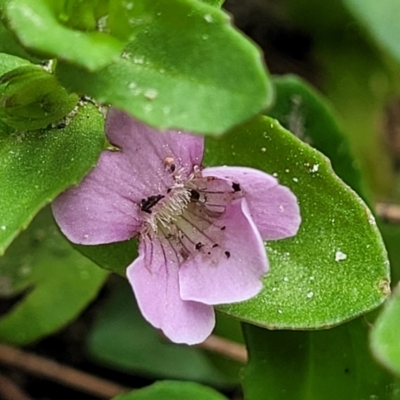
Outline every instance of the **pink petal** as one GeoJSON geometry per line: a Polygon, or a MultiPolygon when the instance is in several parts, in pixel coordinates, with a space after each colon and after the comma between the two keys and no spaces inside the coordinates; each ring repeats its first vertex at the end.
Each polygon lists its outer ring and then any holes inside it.
{"type": "Polygon", "coordinates": [[[194,165],[200,164],[203,152],[203,139],[199,136],[171,131],[162,133],[135,120],[121,111],[111,109],[108,114],[106,124],[107,135],[111,143],[118,147],[121,151],[103,151],[95,169],[91,171],[77,187],[69,189],[58,197],[53,204],[53,212],[56,220],[63,232],[72,242],[89,245],[114,242],[126,240],[136,235],[141,228],[143,216],[140,210],[141,201],[151,196],[166,193],[167,189],[173,182],[171,171],[166,168],[165,159],[173,162],[177,170],[183,168],[182,177],[192,172],[194,165]]]}
{"type": "Polygon", "coordinates": [[[226,209],[224,215],[217,220],[219,226],[224,226],[224,240],[215,248],[216,252],[203,253],[199,253],[193,258],[187,260],[180,268],[179,273],[180,291],[182,299],[202,302],[206,304],[219,304],[243,301],[255,296],[262,288],[262,277],[268,270],[268,261],[262,239],[257,228],[251,218],[245,198],[233,201],[226,209]]]}
{"type": "Polygon", "coordinates": [[[205,168],[202,172],[203,176],[212,176],[227,179],[232,182],[239,183],[241,188],[245,193],[245,197],[248,203],[251,217],[259,230],[261,235],[264,240],[273,240],[287,238],[295,235],[299,228],[301,221],[299,206],[296,197],[287,187],[280,185],[275,178],[261,171],[255,169],[244,167],[213,167],[205,168]]]}
{"type": "Polygon", "coordinates": [[[134,119],[127,114],[116,109],[109,109],[106,121],[106,131],[109,141],[114,145],[122,149],[127,177],[126,181],[134,180],[135,193],[138,197],[149,196],[158,194],[173,183],[172,175],[166,168],[166,160],[172,160],[177,170],[183,168],[182,178],[188,176],[193,170],[194,165],[200,165],[202,160],[204,141],[203,137],[177,131],[171,131],[161,132],[134,119]]]}
{"type": "Polygon", "coordinates": [[[60,195],[52,204],[53,214],[60,228],[67,238],[75,243],[92,245],[126,240],[136,235],[142,226],[141,218],[138,205],[131,200],[131,187],[121,178],[124,162],[120,153],[102,152],[97,167],[88,174],[77,187],[70,188],[60,195]]]}
{"type": "Polygon", "coordinates": [[[139,250],[139,257],[127,268],[127,276],[136,296],[139,307],[145,319],[155,327],[160,328],[171,341],[178,343],[194,344],[202,342],[210,335],[215,324],[215,318],[213,308],[207,305],[191,301],[184,301],[180,298],[179,291],[178,272],[179,268],[172,249],[162,245],[159,241],[146,241],[145,245],[141,243],[139,250]]]}

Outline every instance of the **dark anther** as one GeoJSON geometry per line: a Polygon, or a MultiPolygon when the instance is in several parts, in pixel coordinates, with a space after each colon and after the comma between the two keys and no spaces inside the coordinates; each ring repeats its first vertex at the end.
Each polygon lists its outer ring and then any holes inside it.
{"type": "Polygon", "coordinates": [[[225,254],[228,259],[229,259],[231,254],[230,253],[229,251],[225,251],[225,254]]]}
{"type": "Polygon", "coordinates": [[[196,242],[195,248],[196,250],[200,250],[204,245],[203,243],[199,242],[197,244],[196,242]]]}
{"type": "Polygon", "coordinates": [[[142,199],[141,202],[141,211],[148,213],[151,213],[151,209],[163,198],[166,196],[160,195],[156,195],[154,196],[150,196],[146,199],[142,199]]]}
{"type": "Polygon", "coordinates": [[[240,184],[236,183],[232,183],[232,190],[233,188],[234,192],[237,192],[241,190],[240,184]]]}
{"type": "Polygon", "coordinates": [[[206,253],[209,255],[211,255],[211,252],[206,253]]]}
{"type": "Polygon", "coordinates": [[[172,172],[174,172],[176,168],[175,164],[171,164],[169,167],[170,172],[174,173],[172,172]]]}
{"type": "Polygon", "coordinates": [[[192,189],[191,191],[190,189],[190,194],[191,200],[196,201],[198,201],[200,198],[200,193],[197,191],[192,189]]]}
{"type": "Polygon", "coordinates": [[[220,228],[222,232],[223,231],[226,229],[226,226],[224,226],[220,228]]]}
{"type": "Polygon", "coordinates": [[[216,242],[215,244],[213,244],[212,248],[215,248],[219,246],[216,242]]]}

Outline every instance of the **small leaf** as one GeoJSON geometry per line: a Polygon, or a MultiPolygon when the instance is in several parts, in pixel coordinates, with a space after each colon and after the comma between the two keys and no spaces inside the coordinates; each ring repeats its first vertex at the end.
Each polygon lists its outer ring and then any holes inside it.
{"type": "Polygon", "coordinates": [[[400,27],[398,21],[398,17],[400,14],[400,4],[398,0],[382,0],[378,2],[371,0],[345,0],[344,3],[357,19],[374,39],[379,46],[384,49],[400,63],[400,44],[398,39],[400,36],[400,27]]]}
{"type": "Polygon", "coordinates": [[[186,400],[190,399],[201,400],[227,400],[227,398],[213,389],[207,387],[196,383],[190,382],[168,381],[161,381],[155,383],[152,385],[142,389],[114,397],[113,400],[186,400]]]}
{"type": "Polygon", "coordinates": [[[21,345],[37,340],[61,328],[69,322],[94,298],[107,276],[107,272],[102,270],[90,261],[74,250],[58,231],[54,223],[49,209],[45,209],[37,217],[26,232],[22,233],[10,247],[5,255],[0,260],[0,297],[7,297],[18,294],[25,294],[20,301],[6,314],[0,318],[0,341],[21,345]]]}
{"type": "Polygon", "coordinates": [[[68,18],[68,14],[64,15],[63,3],[54,3],[44,0],[32,0],[28,2],[21,0],[9,0],[4,7],[4,12],[8,26],[15,34],[23,45],[35,54],[49,58],[55,58],[79,65],[92,71],[102,69],[120,56],[124,43],[109,34],[97,31],[78,31],[64,25],[59,21],[68,18]]]}
{"type": "Polygon", "coordinates": [[[45,128],[49,125],[56,122],[65,116],[74,109],[78,102],[78,96],[67,92],[57,81],[54,75],[37,66],[32,65],[28,66],[22,66],[12,70],[0,77],[0,118],[10,127],[24,131],[45,128]]]}
{"type": "Polygon", "coordinates": [[[74,92],[87,94],[99,101],[109,103],[130,113],[138,119],[161,129],[174,128],[206,134],[219,134],[257,114],[268,106],[271,100],[271,86],[259,50],[232,27],[226,13],[214,7],[192,0],[173,0],[167,1],[144,0],[134,3],[134,7],[125,7],[123,2],[115,1],[110,4],[109,28],[114,35],[129,41],[120,59],[102,70],[93,73],[59,62],[56,73],[63,84],[74,92]]]}
{"type": "Polygon", "coordinates": [[[62,191],[68,187],[79,182],[86,173],[95,165],[104,144],[103,121],[102,115],[93,105],[87,104],[79,107],[75,115],[56,128],[44,131],[25,132],[13,133],[8,127],[0,125],[0,255],[22,229],[26,228],[34,216],[43,206],[51,201],[62,191]]]}
{"type": "Polygon", "coordinates": [[[278,177],[280,183],[289,187],[298,198],[302,220],[300,231],[294,238],[268,242],[266,246],[272,270],[264,279],[265,288],[258,296],[246,302],[217,307],[222,311],[243,320],[267,327],[285,329],[299,329],[322,328],[335,325],[373,309],[383,302],[389,291],[389,270],[386,252],[373,216],[361,199],[334,174],[326,158],[317,151],[303,143],[283,128],[274,120],[265,117],[253,120],[220,139],[207,139],[204,165],[244,165],[260,169],[278,177]]]}
{"type": "Polygon", "coordinates": [[[0,53],[0,76],[1,76],[10,71],[18,67],[30,65],[29,61],[23,59],[16,56],[11,55],[3,53],[0,53]]]}
{"type": "Polygon", "coordinates": [[[305,400],[372,399],[393,400],[398,398],[399,385],[395,383],[394,379],[376,364],[369,353],[368,348],[368,327],[365,321],[360,318],[332,329],[312,332],[284,331],[272,331],[249,325],[244,325],[244,332],[249,351],[249,361],[244,371],[243,378],[243,388],[246,400],[305,400]]]}
{"type": "Polygon", "coordinates": [[[376,358],[387,368],[396,375],[400,376],[400,342],[399,338],[400,326],[400,285],[399,284],[392,296],[385,305],[383,310],[377,319],[371,334],[371,348],[376,358]]]}

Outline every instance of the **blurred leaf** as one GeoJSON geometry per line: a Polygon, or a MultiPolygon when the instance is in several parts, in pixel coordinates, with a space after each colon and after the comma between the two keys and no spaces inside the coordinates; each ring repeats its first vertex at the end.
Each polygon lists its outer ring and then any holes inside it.
{"type": "Polygon", "coordinates": [[[369,399],[392,400],[400,398],[399,385],[395,383],[393,378],[380,368],[371,357],[368,351],[367,336],[368,332],[365,321],[360,318],[332,329],[312,332],[280,331],[270,331],[249,325],[245,325],[244,331],[249,351],[249,362],[244,372],[243,385],[246,400],[263,400],[267,398],[271,400],[308,400],[369,399]]]}
{"type": "Polygon", "coordinates": [[[21,230],[27,227],[34,216],[43,206],[51,201],[62,191],[68,187],[79,182],[86,173],[95,165],[104,144],[103,117],[94,105],[86,104],[79,107],[75,115],[56,128],[48,130],[28,132],[13,132],[4,125],[0,125],[0,255],[21,230]]]}
{"type": "Polygon", "coordinates": [[[113,400],[186,400],[190,399],[197,400],[227,400],[226,397],[212,389],[193,382],[165,381],[157,382],[152,385],[142,389],[134,391],[130,393],[121,395],[113,398],[113,400]]]}
{"type": "Polygon", "coordinates": [[[63,2],[54,3],[46,0],[8,0],[4,6],[4,12],[7,24],[24,46],[40,57],[55,58],[76,64],[92,71],[102,69],[120,56],[124,43],[109,34],[97,31],[81,31],[72,29],[59,22],[68,18],[68,14],[64,15],[63,2]]]}
{"type": "Polygon", "coordinates": [[[374,355],[383,365],[396,375],[400,376],[400,339],[399,335],[400,329],[400,284],[386,303],[382,312],[376,320],[371,336],[371,347],[374,355]]]}
{"type": "Polygon", "coordinates": [[[26,60],[33,62],[40,62],[37,58],[29,54],[16,40],[14,36],[10,31],[4,24],[4,20],[0,18],[0,53],[8,53],[8,54],[20,57],[26,60]]]}
{"type": "Polygon", "coordinates": [[[0,317],[0,341],[21,345],[29,343],[54,332],[67,324],[95,297],[107,276],[107,272],[101,269],[74,250],[58,231],[52,219],[50,209],[46,208],[35,219],[27,231],[22,233],[10,247],[5,255],[0,260],[0,297],[8,297],[25,291],[23,298],[6,314],[0,317]]]}
{"type": "Polygon", "coordinates": [[[397,0],[380,0],[379,2],[372,0],[344,0],[344,4],[352,12],[355,17],[375,40],[377,44],[400,62],[400,27],[398,18],[400,14],[400,2],[397,0]]]}
{"type": "Polygon", "coordinates": [[[314,90],[305,81],[295,76],[290,75],[281,77],[274,77],[273,81],[276,89],[276,98],[274,106],[267,114],[276,119],[287,129],[293,133],[300,139],[320,151],[328,157],[336,174],[362,197],[365,190],[363,186],[360,171],[352,154],[348,142],[337,121],[337,117],[328,100],[314,90]]]}
{"type": "Polygon", "coordinates": [[[400,239],[400,227],[398,224],[394,224],[388,223],[384,221],[379,221],[378,225],[384,241],[388,254],[390,263],[392,280],[392,285],[395,286],[400,280],[400,245],[399,247],[400,239]]]}
{"type": "Polygon", "coordinates": [[[322,91],[329,99],[344,122],[343,127],[355,156],[359,162],[365,181],[375,197],[386,198],[393,196],[396,182],[388,152],[383,143],[382,134],[387,105],[400,90],[400,68],[390,61],[370,43],[357,26],[356,22],[345,7],[343,1],[323,2],[316,0],[289,0],[291,17],[296,25],[301,25],[302,29],[312,33],[313,47],[312,58],[318,61],[322,79],[319,84],[322,91]]]}
{"type": "Polygon", "coordinates": [[[243,320],[267,327],[301,329],[320,328],[335,325],[373,309],[383,302],[389,292],[389,270],[386,252],[373,216],[361,199],[334,174],[327,159],[317,151],[303,143],[272,119],[264,117],[253,120],[220,139],[207,139],[204,165],[244,165],[260,169],[278,177],[280,183],[289,187],[298,198],[302,217],[302,224],[299,232],[294,238],[268,242],[266,246],[272,270],[264,279],[265,287],[259,295],[246,302],[221,306],[217,309],[243,320]]]}
{"type": "Polygon", "coordinates": [[[181,379],[200,381],[219,386],[229,385],[237,381],[237,374],[235,379],[230,378],[217,368],[207,358],[200,349],[193,347],[173,344],[160,336],[159,332],[149,325],[142,317],[137,307],[132,290],[125,281],[115,287],[111,297],[101,311],[88,337],[87,348],[92,357],[105,366],[126,372],[142,374],[160,378],[181,379]]]}
{"type": "Polygon", "coordinates": [[[192,0],[171,0],[167,2],[158,0],[143,0],[128,8],[120,0],[110,2],[109,28],[114,35],[130,41],[125,48],[121,58],[101,71],[91,72],[60,62],[56,72],[62,83],[73,91],[90,95],[101,103],[109,103],[128,112],[140,120],[161,129],[174,128],[206,134],[220,134],[255,115],[268,106],[271,100],[271,87],[259,50],[231,26],[229,18],[224,12],[207,4],[192,0]]]}

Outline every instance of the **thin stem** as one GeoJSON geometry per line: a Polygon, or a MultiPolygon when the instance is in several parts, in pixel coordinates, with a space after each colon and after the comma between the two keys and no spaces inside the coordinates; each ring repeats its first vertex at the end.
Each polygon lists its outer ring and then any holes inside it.
{"type": "Polygon", "coordinates": [[[0,398],[3,400],[32,400],[32,398],[30,397],[23,391],[8,377],[2,374],[0,374],[0,398]]]}
{"type": "Polygon", "coordinates": [[[243,364],[246,364],[248,360],[247,350],[245,346],[237,343],[215,335],[211,335],[203,342],[196,346],[198,347],[215,353],[217,353],[235,361],[237,361],[243,364]]]}
{"type": "Polygon", "coordinates": [[[400,205],[394,204],[382,203],[378,203],[375,208],[378,216],[387,221],[393,223],[400,223],[400,205]]]}
{"type": "Polygon", "coordinates": [[[34,375],[42,377],[51,380],[92,395],[102,399],[108,399],[131,390],[130,388],[124,387],[109,381],[69,367],[43,357],[6,345],[0,345],[0,363],[18,368],[34,375]]]}

